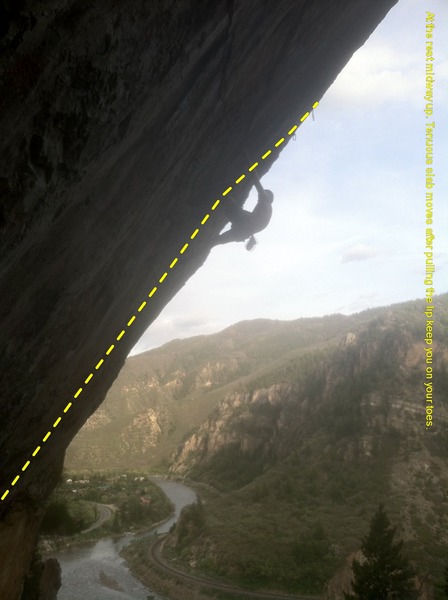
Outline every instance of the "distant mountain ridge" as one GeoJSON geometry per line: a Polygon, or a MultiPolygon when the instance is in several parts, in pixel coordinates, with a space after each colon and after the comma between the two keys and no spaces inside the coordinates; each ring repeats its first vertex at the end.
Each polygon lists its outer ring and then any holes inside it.
{"type": "MultiPolygon", "coordinates": [[[[307,346],[306,352],[289,353],[266,368],[254,372],[250,380],[241,379],[239,389],[228,393],[217,406],[206,421],[179,447],[171,468],[174,473],[193,473],[196,479],[202,476],[208,462],[228,446],[238,444],[241,454],[257,448],[267,455],[266,444],[273,462],[286,459],[303,435],[319,431],[331,434],[337,441],[346,438],[372,437],[378,431],[408,435],[412,432],[416,439],[433,434],[434,439],[442,435],[448,422],[448,413],[443,396],[448,390],[448,340],[441,337],[434,342],[434,386],[437,390],[435,431],[425,429],[425,368],[423,303],[417,302],[400,305],[385,311],[341,336],[326,343],[307,346]],[[305,425],[302,432],[299,426],[303,420],[305,425]]],[[[443,331],[448,319],[447,303],[442,301],[438,307],[439,330],[443,331]]],[[[219,469],[209,468],[214,474],[215,484],[220,488],[219,469]]],[[[370,454],[371,442],[363,441],[364,453],[370,454]]],[[[231,479],[230,488],[237,489],[236,479],[231,479]]]]}
{"type": "Polygon", "coordinates": [[[334,315],[326,317],[279,321],[259,319],[237,323],[216,334],[173,341],[161,347],[129,358],[99,409],[90,417],[66,451],[65,467],[73,470],[153,467],[161,463],[168,464],[171,455],[186,436],[204,420],[226,394],[265,370],[273,369],[283,361],[309,350],[337,343],[349,330],[357,328],[385,310],[380,308],[367,311],[352,316],[334,315]]]}

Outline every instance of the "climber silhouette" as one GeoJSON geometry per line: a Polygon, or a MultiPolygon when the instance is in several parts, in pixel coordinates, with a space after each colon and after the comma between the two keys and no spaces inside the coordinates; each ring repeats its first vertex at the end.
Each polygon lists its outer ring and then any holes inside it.
{"type": "Polygon", "coordinates": [[[246,211],[230,198],[227,202],[226,200],[225,209],[231,223],[231,229],[217,236],[212,246],[234,242],[241,242],[248,240],[246,244],[246,249],[250,251],[255,247],[256,241],[253,234],[265,229],[269,223],[272,215],[272,204],[274,197],[272,191],[264,189],[258,177],[254,173],[254,184],[258,192],[258,201],[252,212],[246,211]]]}

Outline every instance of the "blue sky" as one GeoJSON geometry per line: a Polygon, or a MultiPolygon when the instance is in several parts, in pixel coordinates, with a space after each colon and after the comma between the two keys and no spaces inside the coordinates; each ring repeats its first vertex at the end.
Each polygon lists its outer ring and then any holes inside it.
{"type": "MultiPolygon", "coordinates": [[[[425,195],[424,179],[425,165],[425,29],[426,9],[435,14],[434,46],[435,58],[435,174],[435,286],[437,294],[448,291],[448,171],[446,164],[448,148],[448,5],[444,0],[400,0],[361,49],[354,56],[315,110],[315,120],[308,118],[261,183],[275,192],[274,212],[270,227],[256,235],[258,244],[253,252],[247,252],[242,244],[231,244],[213,249],[206,264],[168,305],[134,348],[133,354],[155,347],[174,339],[219,331],[237,321],[259,317],[283,320],[337,313],[350,314],[369,308],[424,297],[425,195]]],[[[257,200],[253,191],[244,208],[251,210],[257,200]]]]}

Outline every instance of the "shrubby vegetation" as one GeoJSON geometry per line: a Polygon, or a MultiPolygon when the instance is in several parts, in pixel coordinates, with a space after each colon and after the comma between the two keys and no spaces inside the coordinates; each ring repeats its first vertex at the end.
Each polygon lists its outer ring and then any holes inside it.
{"type": "Polygon", "coordinates": [[[251,482],[254,478],[263,473],[265,466],[264,458],[257,451],[251,452],[245,452],[241,451],[239,444],[235,443],[227,446],[214,456],[206,463],[197,467],[193,467],[189,473],[190,477],[195,480],[205,480],[211,485],[225,491],[237,489],[251,482]]]}
{"type": "Polygon", "coordinates": [[[41,535],[61,535],[66,536],[78,534],[89,527],[97,519],[96,502],[116,506],[113,519],[105,523],[101,528],[103,535],[114,533],[136,528],[148,527],[170,515],[172,511],[172,505],[160,488],[150,481],[145,474],[133,472],[116,474],[86,473],[75,476],[65,472],[63,479],[50,498],[41,527],[41,535]]]}
{"type": "Polygon", "coordinates": [[[96,511],[94,506],[89,503],[78,499],[74,500],[60,496],[60,497],[50,501],[46,509],[41,526],[41,533],[51,535],[61,535],[65,536],[77,534],[86,529],[96,520],[96,511]]]}
{"type": "Polygon", "coordinates": [[[192,550],[201,556],[200,567],[213,574],[230,576],[242,585],[277,588],[290,592],[319,593],[338,566],[342,566],[346,554],[356,542],[359,530],[365,520],[366,506],[359,503],[362,497],[370,497],[372,503],[378,502],[387,487],[388,468],[361,468],[347,470],[342,460],[329,456],[324,462],[321,470],[316,470],[317,459],[321,452],[317,444],[308,448],[303,455],[296,453],[285,464],[267,472],[239,490],[221,498],[208,493],[199,525],[193,526],[191,515],[186,511],[176,528],[177,550],[180,557],[188,558],[192,550]],[[219,549],[214,560],[210,559],[209,547],[219,549]]]}
{"type": "Polygon", "coordinates": [[[190,542],[194,540],[205,531],[206,527],[204,506],[202,502],[199,498],[197,501],[183,509],[177,524],[173,529],[176,534],[177,543],[179,548],[185,548],[190,542]]]}

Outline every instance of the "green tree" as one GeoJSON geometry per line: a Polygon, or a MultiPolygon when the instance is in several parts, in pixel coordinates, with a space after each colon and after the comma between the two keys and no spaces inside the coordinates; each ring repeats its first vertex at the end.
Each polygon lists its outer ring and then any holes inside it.
{"type": "Polygon", "coordinates": [[[120,531],[121,525],[121,521],[120,514],[119,510],[115,510],[112,525],[111,527],[113,532],[117,533],[120,531]]]}
{"type": "Polygon", "coordinates": [[[371,521],[369,534],[363,539],[361,549],[364,556],[364,561],[353,560],[352,565],[354,576],[352,583],[352,593],[344,593],[345,600],[416,600],[418,596],[413,580],[415,573],[408,560],[401,553],[403,541],[394,542],[396,528],[392,527],[383,506],[381,504],[371,521]]]}
{"type": "Polygon", "coordinates": [[[42,522],[41,527],[42,533],[46,534],[69,535],[76,533],[79,529],[76,522],[70,514],[67,505],[67,503],[62,500],[54,500],[47,505],[42,522]]]}
{"type": "Polygon", "coordinates": [[[194,539],[195,539],[204,531],[205,525],[205,511],[202,501],[198,498],[194,503],[182,509],[180,516],[175,528],[177,539],[177,543],[180,545],[185,546],[194,539]]]}

